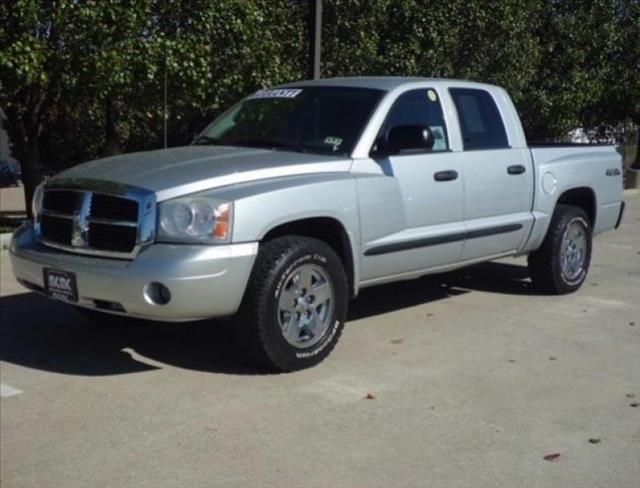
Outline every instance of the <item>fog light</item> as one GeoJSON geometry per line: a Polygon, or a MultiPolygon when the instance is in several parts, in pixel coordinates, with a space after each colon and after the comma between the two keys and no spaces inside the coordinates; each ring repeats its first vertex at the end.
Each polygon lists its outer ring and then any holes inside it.
{"type": "Polygon", "coordinates": [[[171,299],[171,294],[168,288],[164,285],[160,283],[156,282],[151,282],[145,286],[144,291],[144,295],[146,300],[150,303],[156,305],[164,305],[168,303],[171,299]]]}

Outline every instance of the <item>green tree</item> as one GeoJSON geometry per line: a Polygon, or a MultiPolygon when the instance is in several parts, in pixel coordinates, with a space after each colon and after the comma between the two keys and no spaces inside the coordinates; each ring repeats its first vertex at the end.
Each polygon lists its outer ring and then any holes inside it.
{"type": "Polygon", "coordinates": [[[169,144],[186,143],[204,123],[245,93],[259,87],[301,77],[305,70],[304,41],[306,9],[302,6],[293,7],[289,1],[185,0],[169,2],[161,0],[100,0],[42,2],[35,0],[16,0],[0,5],[0,103],[8,116],[7,129],[11,137],[13,155],[21,162],[28,207],[42,168],[47,170],[118,152],[163,147],[164,95],[166,82],[169,135],[169,144]],[[41,163],[45,155],[46,169],[41,163]]]}
{"type": "MultiPolygon", "coordinates": [[[[28,206],[42,169],[47,172],[112,153],[163,147],[165,122],[169,145],[186,144],[203,125],[243,95],[258,88],[306,77],[307,69],[307,0],[74,0],[11,0],[0,3],[0,104],[6,113],[13,154],[22,164],[28,206]]],[[[322,76],[385,75],[455,77],[502,84],[513,97],[530,138],[562,137],[572,127],[600,124],[640,123],[640,42],[640,5],[637,0],[451,0],[447,2],[418,0],[324,0],[322,76]]]]}
{"type": "Polygon", "coordinates": [[[33,191],[40,179],[39,156],[41,138],[47,121],[52,116],[59,101],[66,81],[64,65],[69,44],[61,29],[68,21],[66,9],[57,7],[53,4],[26,0],[17,0],[0,4],[0,102],[7,116],[6,128],[12,144],[12,153],[21,164],[27,209],[29,213],[33,191]]]}

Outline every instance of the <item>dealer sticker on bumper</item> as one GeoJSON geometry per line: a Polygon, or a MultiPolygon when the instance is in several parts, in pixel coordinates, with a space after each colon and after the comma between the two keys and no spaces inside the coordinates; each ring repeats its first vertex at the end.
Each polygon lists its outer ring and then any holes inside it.
{"type": "Polygon", "coordinates": [[[78,298],[76,279],[75,274],[69,272],[56,270],[48,268],[43,268],[44,280],[44,287],[48,296],[54,299],[66,301],[77,302],[78,298]]]}

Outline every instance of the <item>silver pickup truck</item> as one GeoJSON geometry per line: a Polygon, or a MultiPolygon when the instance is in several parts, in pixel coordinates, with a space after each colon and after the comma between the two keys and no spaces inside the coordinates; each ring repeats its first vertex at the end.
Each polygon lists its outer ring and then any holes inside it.
{"type": "Polygon", "coordinates": [[[338,341],[347,313],[348,302],[364,287],[421,276],[508,256],[527,255],[532,283],[543,291],[558,294],[573,292],[583,284],[590,264],[593,235],[618,227],[623,214],[621,158],[613,146],[541,145],[528,144],[515,108],[504,88],[457,80],[371,77],[296,82],[254,93],[217,118],[189,146],[109,157],[71,168],[39,186],[34,197],[34,219],[15,233],[10,250],[14,274],[25,287],[70,303],[95,319],[123,320],[122,316],[174,322],[233,316],[240,339],[254,359],[283,372],[312,366],[326,357],[338,341]]]}

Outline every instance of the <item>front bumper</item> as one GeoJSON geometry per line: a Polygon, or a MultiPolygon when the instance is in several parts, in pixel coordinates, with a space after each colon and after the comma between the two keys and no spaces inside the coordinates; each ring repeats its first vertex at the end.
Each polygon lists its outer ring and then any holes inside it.
{"type": "Polygon", "coordinates": [[[31,225],[27,224],[15,232],[10,248],[10,254],[14,275],[24,286],[35,291],[44,292],[43,267],[75,273],[78,291],[78,301],[75,305],[113,313],[118,313],[146,319],[170,321],[184,321],[233,315],[239,308],[258,249],[258,242],[214,246],[190,245],[154,244],[140,252],[134,260],[128,261],[90,257],[59,251],[45,246],[38,242],[31,225]],[[163,284],[170,290],[171,300],[163,305],[154,304],[144,294],[145,287],[152,282],[163,284]],[[112,304],[119,304],[124,312],[113,312],[120,309],[112,304]]]}

